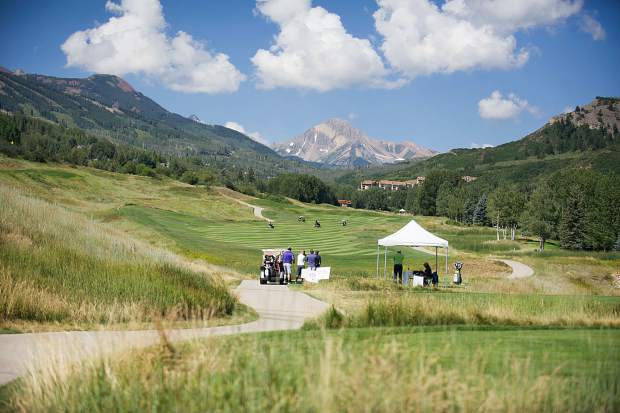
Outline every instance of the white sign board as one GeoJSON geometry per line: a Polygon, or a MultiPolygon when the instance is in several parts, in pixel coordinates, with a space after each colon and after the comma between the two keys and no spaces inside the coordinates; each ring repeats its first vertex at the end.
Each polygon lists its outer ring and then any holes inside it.
{"type": "Polygon", "coordinates": [[[305,281],[313,283],[317,283],[321,280],[329,279],[330,275],[331,267],[319,267],[314,270],[307,268],[302,269],[302,277],[305,281]]]}

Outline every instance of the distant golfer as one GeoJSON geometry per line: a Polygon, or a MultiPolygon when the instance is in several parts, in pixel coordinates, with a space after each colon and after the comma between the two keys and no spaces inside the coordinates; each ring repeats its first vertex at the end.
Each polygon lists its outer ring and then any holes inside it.
{"type": "Polygon", "coordinates": [[[321,225],[318,219],[316,221],[315,219],[314,227],[316,228],[320,228],[321,226],[321,225]]]}
{"type": "Polygon", "coordinates": [[[292,264],[294,260],[294,255],[292,252],[292,250],[290,246],[283,254],[282,259],[284,268],[285,276],[285,282],[289,282],[289,280],[292,280],[292,274],[291,270],[292,264]]]}
{"type": "Polygon", "coordinates": [[[393,268],[394,272],[393,278],[395,282],[398,281],[402,283],[403,266],[404,256],[401,251],[402,250],[398,250],[394,256],[393,258],[394,264],[393,268]]]}
{"type": "Polygon", "coordinates": [[[273,223],[272,224],[272,220],[271,222],[270,220],[268,224],[269,228],[274,229],[275,227],[273,223]]]}

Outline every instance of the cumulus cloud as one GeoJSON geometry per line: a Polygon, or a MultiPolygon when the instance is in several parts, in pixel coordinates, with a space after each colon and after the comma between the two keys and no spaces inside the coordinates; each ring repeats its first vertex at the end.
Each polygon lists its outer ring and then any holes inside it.
{"type": "Polygon", "coordinates": [[[581,30],[591,35],[593,39],[597,41],[604,40],[606,36],[606,33],[600,22],[599,22],[591,16],[586,14],[582,18],[580,24],[581,30]]]}
{"type": "Polygon", "coordinates": [[[478,110],[481,117],[487,119],[505,119],[516,118],[521,112],[526,111],[537,116],[539,112],[538,108],[529,104],[527,100],[521,99],[512,93],[505,97],[498,90],[494,90],[489,97],[483,99],[478,102],[478,110]]]}
{"type": "Polygon", "coordinates": [[[80,67],[93,72],[123,75],[131,73],[144,75],[157,80],[172,90],[191,93],[216,93],[236,91],[245,77],[230,61],[226,54],[209,51],[202,42],[196,40],[188,33],[180,31],[173,37],[169,37],[165,32],[167,26],[159,0],[121,0],[120,4],[107,0],[106,11],[117,15],[110,18],[107,22],[92,28],[73,33],[60,47],[66,56],[68,66],[80,67]]]}
{"type": "Polygon", "coordinates": [[[383,37],[381,49],[389,63],[397,70],[412,79],[416,76],[476,69],[506,69],[519,67],[526,63],[530,54],[526,48],[518,48],[515,36],[516,31],[536,26],[555,24],[578,12],[582,6],[582,0],[448,0],[441,7],[431,0],[376,0],[380,8],[374,13],[375,27],[383,37]]]}
{"type": "Polygon", "coordinates": [[[264,145],[268,146],[269,142],[264,138],[263,138],[259,132],[247,132],[244,127],[240,124],[236,122],[232,121],[227,121],[224,126],[227,128],[232,129],[239,132],[264,145]]]}
{"type": "Polygon", "coordinates": [[[364,85],[382,87],[395,87],[399,85],[399,81],[391,82],[384,80],[388,72],[369,40],[354,37],[346,31],[339,16],[320,7],[312,7],[311,0],[257,0],[257,11],[280,27],[269,50],[259,49],[251,60],[255,67],[260,87],[268,89],[279,87],[288,87],[324,91],[356,85],[364,85]]]}
{"type": "Polygon", "coordinates": [[[470,146],[471,149],[489,148],[495,147],[494,146],[494,145],[486,143],[484,144],[480,144],[472,142],[470,146]]]}

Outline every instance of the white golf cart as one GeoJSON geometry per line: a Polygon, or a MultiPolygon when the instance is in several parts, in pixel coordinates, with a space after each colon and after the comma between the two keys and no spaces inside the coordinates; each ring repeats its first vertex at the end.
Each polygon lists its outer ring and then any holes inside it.
{"type": "Polygon", "coordinates": [[[274,283],[283,285],[285,280],[285,272],[276,264],[276,257],[286,249],[262,249],[262,258],[259,278],[260,284],[265,284],[274,283]]]}

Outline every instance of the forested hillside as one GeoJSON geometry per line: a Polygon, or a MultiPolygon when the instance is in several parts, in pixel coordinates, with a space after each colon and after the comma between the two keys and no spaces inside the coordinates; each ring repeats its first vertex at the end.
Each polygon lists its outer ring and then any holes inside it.
{"type": "Polygon", "coordinates": [[[253,195],[260,192],[288,196],[305,202],[324,203],[335,203],[335,197],[332,189],[317,177],[305,174],[284,173],[267,180],[257,174],[252,164],[246,167],[233,165],[219,171],[206,163],[198,156],[183,157],[159,153],[155,151],[122,144],[115,144],[104,138],[94,136],[78,128],[65,128],[48,121],[18,114],[10,115],[0,113],[0,154],[40,162],[57,162],[128,174],[153,177],[166,176],[194,185],[207,185],[218,184],[253,195]]]}
{"type": "Polygon", "coordinates": [[[573,112],[555,117],[543,127],[520,140],[513,141],[496,147],[477,149],[455,149],[420,162],[404,162],[385,170],[358,170],[339,179],[340,183],[353,185],[358,184],[361,179],[372,178],[395,179],[409,179],[419,176],[423,176],[434,169],[446,169],[497,183],[507,181],[518,183],[526,183],[537,176],[546,175],[570,166],[588,168],[604,172],[620,173],[620,98],[598,98],[590,104],[573,112]]]}
{"type": "Polygon", "coordinates": [[[456,149],[421,162],[400,164],[387,169],[359,170],[339,178],[338,196],[352,199],[353,206],[359,208],[394,210],[402,208],[414,213],[445,216],[462,223],[478,225],[492,225],[498,228],[498,237],[514,237],[517,227],[539,238],[543,249],[545,239],[558,239],[563,247],[574,249],[603,249],[620,248],[620,216],[617,212],[620,199],[620,100],[616,98],[599,98],[590,104],[554,118],[542,128],[520,140],[485,149],[456,149]],[[354,189],[363,178],[406,180],[425,175],[424,184],[409,190],[387,191],[376,189],[361,191],[354,189]],[[475,177],[473,182],[464,181],[463,176],[475,177]]]}
{"type": "Polygon", "coordinates": [[[200,159],[204,164],[220,170],[235,166],[252,165],[257,174],[268,177],[287,170],[304,171],[312,170],[311,166],[300,161],[283,159],[269,148],[236,131],[217,125],[206,125],[167,111],[155,102],[134,89],[120,77],[106,75],[94,75],[84,79],[68,79],[32,74],[15,74],[7,70],[0,70],[0,111],[42,118],[66,127],[84,129],[92,135],[108,139],[115,142],[152,150],[177,157],[194,157],[200,159]]]}

